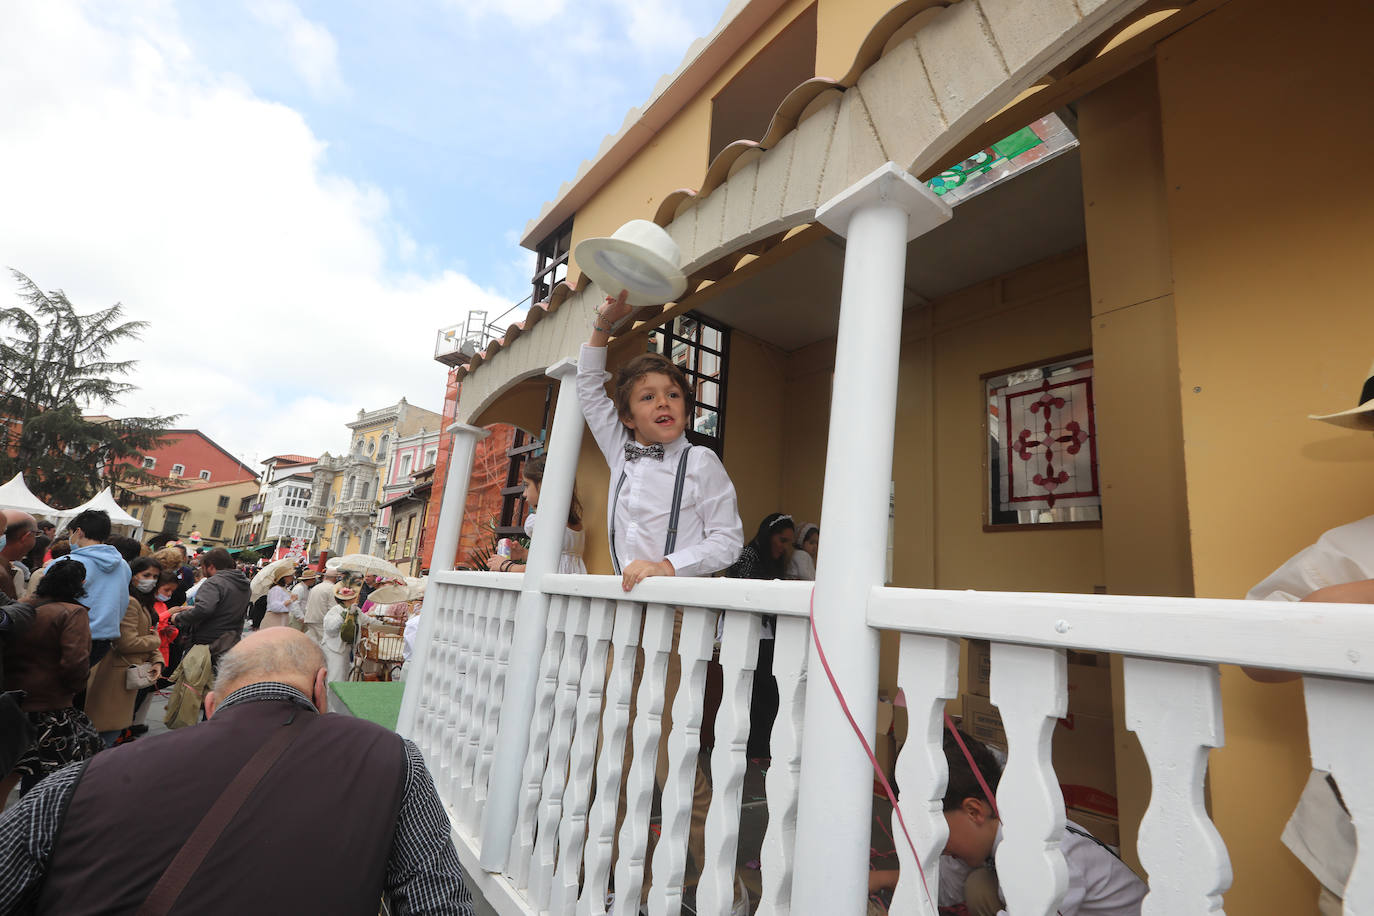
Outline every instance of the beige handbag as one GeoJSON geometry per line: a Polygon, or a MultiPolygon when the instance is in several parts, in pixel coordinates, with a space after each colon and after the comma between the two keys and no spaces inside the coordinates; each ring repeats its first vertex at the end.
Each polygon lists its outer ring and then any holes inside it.
{"type": "Polygon", "coordinates": [[[137,690],[153,686],[156,682],[157,676],[157,670],[154,662],[145,662],[129,666],[126,670],[126,677],[125,686],[127,690],[137,690]]]}

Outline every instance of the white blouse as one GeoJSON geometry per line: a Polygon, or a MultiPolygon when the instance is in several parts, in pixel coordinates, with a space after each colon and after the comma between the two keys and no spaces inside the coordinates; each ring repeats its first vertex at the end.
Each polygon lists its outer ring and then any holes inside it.
{"type": "MultiPolygon", "coordinates": [[[[585,546],[585,532],[566,527],[557,570],[561,574],[587,574],[583,557],[585,546]]],[[[536,514],[532,511],[527,517],[523,527],[527,535],[533,538],[536,514]]]]}

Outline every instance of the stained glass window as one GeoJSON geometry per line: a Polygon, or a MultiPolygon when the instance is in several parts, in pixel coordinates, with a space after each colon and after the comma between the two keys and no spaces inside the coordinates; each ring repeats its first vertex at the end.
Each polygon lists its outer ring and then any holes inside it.
{"type": "Polygon", "coordinates": [[[990,525],[1018,525],[1071,522],[1101,522],[1101,501],[1097,459],[1097,435],[1093,395],[1093,363],[1091,355],[1082,355],[985,376],[988,440],[989,496],[987,520],[990,525]]]}
{"type": "Polygon", "coordinates": [[[1051,113],[944,171],[927,182],[928,187],[952,205],[978,194],[1020,171],[1049,159],[1078,145],[1076,137],[1057,115],[1051,113]]]}

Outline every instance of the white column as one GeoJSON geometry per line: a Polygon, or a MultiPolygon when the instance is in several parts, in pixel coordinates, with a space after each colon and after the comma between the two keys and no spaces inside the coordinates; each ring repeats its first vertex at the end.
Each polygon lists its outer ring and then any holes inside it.
{"type": "Polygon", "coordinates": [[[509,663],[481,833],[480,867],[497,873],[505,869],[511,839],[515,830],[521,774],[523,770],[547,625],[548,597],[539,590],[544,576],[557,571],[585,424],[575,387],[576,361],[566,358],[546,371],[560,383],[556,411],[546,446],[547,458],[540,492],[538,520],[531,543],[521,594],[516,609],[509,663]]]}
{"type": "Polygon", "coordinates": [[[430,567],[430,573],[452,571],[459,544],[468,488],[473,468],[475,447],[478,442],[490,435],[488,430],[456,422],[448,430],[454,438],[440,509],[430,567]]]}
{"type": "MultiPolygon", "coordinates": [[[[491,434],[488,430],[456,422],[448,429],[454,438],[442,498],[430,568],[431,573],[452,571],[459,543],[468,489],[472,471],[476,444],[491,434]]],[[[429,661],[430,645],[434,615],[422,613],[413,648],[411,661],[407,664],[406,685],[398,718],[397,733],[408,737],[413,733],[415,715],[419,707],[424,671],[429,661]]]]}
{"type": "MultiPolygon", "coordinates": [[[[950,218],[950,208],[908,173],[889,162],[820,208],[816,220],[847,239],[821,518],[821,541],[814,597],[815,625],[831,669],[854,719],[871,744],[875,730],[879,635],[865,623],[870,591],[884,582],[889,488],[891,477],[907,243],[950,218]]],[[[831,688],[813,642],[809,655],[792,901],[807,913],[861,914],[866,903],[870,838],[872,769],[831,688]]]]}

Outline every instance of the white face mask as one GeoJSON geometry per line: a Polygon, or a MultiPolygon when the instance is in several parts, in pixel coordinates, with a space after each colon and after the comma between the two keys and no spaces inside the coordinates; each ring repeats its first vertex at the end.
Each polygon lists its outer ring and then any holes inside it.
{"type": "Polygon", "coordinates": [[[157,584],[155,579],[144,579],[134,583],[135,587],[138,591],[146,593],[152,590],[157,584]]]}

